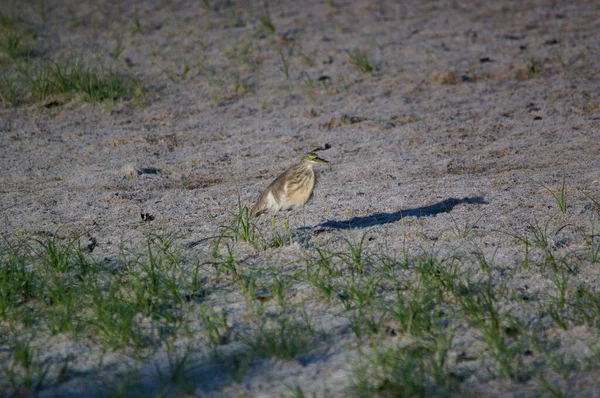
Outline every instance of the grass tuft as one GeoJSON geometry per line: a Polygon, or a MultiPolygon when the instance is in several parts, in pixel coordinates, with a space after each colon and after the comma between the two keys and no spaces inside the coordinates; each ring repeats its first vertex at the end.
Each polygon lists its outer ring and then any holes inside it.
{"type": "Polygon", "coordinates": [[[233,221],[228,225],[220,226],[222,233],[220,234],[231,238],[235,241],[243,241],[251,244],[255,247],[260,248],[264,248],[264,241],[263,237],[255,223],[253,218],[250,213],[250,209],[242,203],[238,197],[237,211],[234,215],[233,221]]]}
{"type": "Polygon", "coordinates": [[[15,338],[10,348],[11,354],[11,360],[1,364],[0,369],[13,391],[32,392],[41,390],[45,382],[51,365],[42,363],[39,349],[32,347],[31,342],[31,336],[25,336],[23,337],[15,338]]]}
{"type": "Polygon", "coordinates": [[[445,395],[456,389],[457,381],[447,369],[447,354],[452,342],[452,337],[441,333],[436,339],[421,341],[410,346],[387,348],[375,348],[354,370],[354,390],[357,395],[362,397],[381,396],[416,397],[445,395]]]}
{"type": "Polygon", "coordinates": [[[12,32],[3,37],[0,41],[0,51],[4,52],[9,57],[14,60],[20,58],[26,58],[30,56],[32,52],[32,48],[31,45],[25,36],[12,32]]]}
{"type": "Polygon", "coordinates": [[[265,29],[271,34],[275,34],[276,32],[276,28],[272,20],[268,6],[269,5],[265,3],[263,7],[263,12],[260,18],[260,21],[265,29]]]}
{"type": "Polygon", "coordinates": [[[84,100],[92,102],[99,102],[107,100],[128,99],[143,99],[147,93],[146,87],[138,80],[130,76],[123,76],[111,70],[92,66],[81,61],[66,64],[53,62],[26,72],[27,87],[37,101],[42,101],[53,95],[64,95],[68,97],[79,94],[83,96],[84,100]]]}
{"type": "Polygon", "coordinates": [[[359,72],[366,74],[375,72],[375,68],[371,61],[366,53],[359,50],[353,50],[351,51],[346,51],[351,63],[352,63],[359,72]]]}
{"type": "Polygon", "coordinates": [[[16,81],[13,76],[0,76],[0,105],[4,107],[13,106],[17,104],[17,85],[16,81]]]}
{"type": "Polygon", "coordinates": [[[301,324],[293,320],[286,314],[283,311],[274,317],[264,316],[260,318],[256,323],[256,328],[248,342],[253,352],[260,357],[274,357],[287,360],[292,360],[308,347],[308,336],[303,332],[301,324]]]}
{"type": "Polygon", "coordinates": [[[0,51],[13,60],[21,58],[27,58],[32,55],[31,28],[22,19],[14,15],[9,15],[5,14],[0,11],[0,51]]]}

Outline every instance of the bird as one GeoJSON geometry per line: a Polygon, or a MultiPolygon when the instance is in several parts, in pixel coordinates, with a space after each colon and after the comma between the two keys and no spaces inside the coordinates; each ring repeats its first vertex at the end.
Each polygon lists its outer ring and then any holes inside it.
{"type": "Polygon", "coordinates": [[[315,173],[312,167],[316,164],[323,164],[330,163],[326,160],[321,158],[312,152],[308,152],[299,163],[292,166],[282,173],[263,191],[258,199],[252,207],[250,213],[252,217],[256,217],[268,211],[275,214],[282,210],[290,210],[306,204],[311,198],[316,179],[315,173]]]}

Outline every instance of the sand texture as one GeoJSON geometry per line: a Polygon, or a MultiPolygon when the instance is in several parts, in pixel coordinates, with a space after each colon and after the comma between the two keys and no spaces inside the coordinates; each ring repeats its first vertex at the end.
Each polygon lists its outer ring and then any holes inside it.
{"type": "MultiPolygon", "coordinates": [[[[271,282],[273,268],[283,275],[299,275],[319,247],[348,252],[348,242],[363,242],[366,255],[420,258],[432,253],[440,257],[482,255],[492,263],[494,284],[502,285],[503,276],[523,265],[526,247],[516,236],[530,236],[533,229],[547,232],[551,251],[569,263],[572,297],[580,286],[600,290],[599,265],[586,257],[600,242],[598,230],[600,195],[600,8],[597,1],[275,1],[268,3],[269,28],[261,1],[151,1],[125,2],[100,0],[87,2],[48,1],[42,16],[34,2],[0,4],[4,16],[14,12],[34,27],[32,61],[82,59],[137,79],[148,88],[145,97],[91,102],[80,96],[52,95],[39,101],[24,92],[19,102],[0,107],[0,232],[4,238],[54,236],[64,240],[77,235],[95,260],[118,269],[123,250],[143,250],[147,233],[173,234],[184,269],[211,262],[216,236],[234,220],[239,204],[250,205],[273,179],[312,149],[331,163],[314,167],[318,179],[311,202],[302,209],[277,216],[277,228],[282,228],[288,215],[293,242],[269,248],[238,240],[229,243],[242,270],[259,273],[258,303],[271,282]],[[555,198],[565,181],[568,208],[561,212],[555,198]],[[349,56],[361,53],[368,57],[363,69],[349,56]]],[[[169,368],[162,342],[146,347],[144,360],[132,359],[129,351],[106,351],[96,339],[43,332],[34,341],[44,362],[57,366],[69,356],[72,376],[62,380],[53,369],[40,391],[24,390],[23,395],[86,396],[91,391],[103,396],[136,368],[130,391],[161,392],[168,396],[297,396],[340,397],[354,394],[356,365],[369,347],[411,344],[413,337],[394,331],[394,323],[385,317],[374,335],[357,335],[339,289],[340,301],[326,301],[303,279],[291,279],[287,297],[295,319],[302,319],[302,308],[325,337],[313,337],[292,360],[270,355],[256,356],[238,378],[225,363],[248,349],[245,332],[255,327],[253,311],[232,276],[216,275],[209,264],[201,270],[207,293],[202,305],[227,312],[231,338],[219,347],[220,360],[212,356],[201,319],[190,314],[190,332],[174,338],[174,347],[190,349],[187,374],[192,387],[184,391],[157,376],[157,368],[169,368]]],[[[447,365],[458,382],[447,390],[432,382],[423,394],[429,396],[550,396],[537,372],[523,379],[500,376],[485,339],[469,323],[447,317],[454,334],[447,365]]],[[[531,301],[501,300],[497,308],[539,328],[551,351],[591,364],[598,363],[597,325],[570,323],[566,330],[552,323],[545,301],[556,284],[537,265],[511,278],[506,287],[531,301]]],[[[589,365],[561,379],[557,370],[547,374],[550,384],[591,397],[598,387],[598,367],[589,365]]],[[[271,220],[265,215],[255,222],[267,242],[271,239],[271,220]]],[[[5,56],[0,63],[5,77],[11,75],[19,63],[5,56]]],[[[531,263],[536,264],[547,252],[531,244],[531,263]]],[[[387,392],[385,381],[379,391],[384,396],[412,396],[420,392],[387,392]]],[[[536,362],[537,350],[522,350],[524,363],[536,362]]],[[[0,348],[0,357],[7,361],[12,352],[5,340],[0,348]]],[[[374,294],[384,298],[388,287],[383,281],[374,294]]],[[[267,299],[265,312],[276,307],[275,299],[267,299]]]]}

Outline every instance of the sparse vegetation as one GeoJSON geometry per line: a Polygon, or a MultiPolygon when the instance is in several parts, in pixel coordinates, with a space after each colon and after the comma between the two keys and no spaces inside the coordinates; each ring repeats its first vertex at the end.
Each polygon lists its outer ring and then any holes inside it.
{"type": "Polygon", "coordinates": [[[364,73],[374,73],[375,69],[371,61],[366,53],[359,50],[353,50],[351,51],[347,51],[347,54],[351,62],[359,72],[364,73]]]}
{"type": "MultiPolygon", "coordinates": [[[[65,56],[53,58],[40,57],[33,51],[36,44],[34,30],[36,24],[2,14],[0,18],[0,62],[2,62],[2,52],[10,59],[0,71],[0,103],[4,106],[13,106],[34,101],[43,101],[51,97],[60,97],[59,102],[77,97],[85,101],[98,102],[112,102],[117,99],[130,100],[139,103],[145,99],[149,91],[142,81],[126,73],[118,72],[116,67],[101,64],[98,60],[84,60],[82,56],[65,56]]],[[[111,56],[112,60],[118,60],[125,49],[123,37],[118,33],[111,56]]],[[[41,1],[37,10],[43,23],[46,19],[47,4],[41,1]]]]}
{"type": "Polygon", "coordinates": [[[0,43],[0,50],[13,59],[21,58],[25,58],[29,56],[31,52],[31,47],[27,42],[25,37],[14,33],[5,34],[0,43]]]}
{"type": "Polygon", "coordinates": [[[5,107],[15,105],[17,102],[17,91],[15,80],[11,77],[3,76],[5,77],[0,77],[0,105],[5,106],[5,107]]]}
{"type": "Polygon", "coordinates": [[[289,66],[288,62],[284,56],[283,53],[280,48],[279,53],[280,57],[282,66],[282,71],[284,74],[286,78],[286,80],[289,80],[289,66]]]}
{"type": "Polygon", "coordinates": [[[31,28],[21,20],[15,14],[9,15],[0,12],[0,62],[3,54],[14,60],[21,58],[26,58],[30,56],[32,50],[31,39],[31,28]]]}
{"type": "Polygon", "coordinates": [[[562,213],[565,213],[567,209],[567,193],[566,178],[564,175],[563,177],[561,186],[559,190],[555,192],[554,191],[550,191],[555,200],[556,203],[559,209],[562,213]]]}
{"type": "MultiPolygon", "coordinates": [[[[33,391],[54,380],[59,364],[41,363],[31,344],[44,336],[67,334],[116,351],[130,350],[152,351],[162,346],[168,349],[168,367],[156,367],[161,383],[189,393],[196,387],[188,369],[191,351],[178,352],[162,344],[188,332],[191,318],[198,319],[203,341],[214,362],[237,379],[262,356],[290,360],[326,344],[328,330],[316,331],[307,303],[317,304],[348,327],[355,339],[369,339],[374,347],[361,349],[361,360],[354,365],[354,390],[360,396],[453,394],[461,391],[467,370],[449,356],[449,352],[464,349],[455,346],[455,334],[469,330],[471,344],[481,344],[487,349],[469,351],[469,360],[489,369],[489,377],[525,382],[535,379],[544,390],[554,389],[548,378],[561,375],[551,347],[555,340],[542,332],[553,325],[564,331],[580,325],[596,329],[600,319],[596,288],[582,285],[576,267],[582,260],[575,254],[562,252],[556,244],[565,228],[552,217],[545,223],[532,222],[524,235],[512,233],[507,236],[525,243],[522,266],[503,272],[494,256],[479,249],[460,250],[465,243],[465,234],[454,235],[457,245],[448,257],[431,250],[412,255],[407,249],[399,258],[372,251],[367,234],[343,239],[342,245],[307,248],[294,264],[254,267],[236,255],[240,243],[249,243],[259,251],[293,244],[289,223],[283,223],[287,233],[279,237],[273,222],[274,244],[267,244],[263,234],[240,201],[232,223],[222,226],[218,236],[210,237],[212,253],[206,262],[196,265],[183,262],[177,235],[146,234],[146,248],[124,248],[118,262],[99,262],[82,249],[79,238],[63,239],[53,235],[6,242],[2,245],[0,264],[0,312],[3,334],[2,344],[17,344],[7,352],[0,378],[13,389],[23,388],[33,391]],[[229,314],[240,309],[214,308],[208,292],[222,289],[241,300],[245,308],[243,333],[232,333],[229,314]],[[545,294],[525,303],[511,282],[516,278],[541,278],[548,282],[545,294]],[[244,344],[244,354],[232,362],[223,356],[224,348],[235,342],[244,344]],[[9,338],[11,332],[25,325],[34,332],[27,340],[9,338]],[[301,304],[290,300],[289,292],[303,286],[310,288],[301,304]],[[531,325],[531,319],[549,319],[543,324],[531,325]],[[203,276],[214,280],[212,286],[203,285],[203,276]],[[510,306],[520,306],[520,312],[506,311],[510,306]],[[533,363],[526,358],[534,352],[537,359],[533,363]]],[[[568,382],[574,373],[559,376],[568,382]]]]}
{"type": "Polygon", "coordinates": [[[268,5],[269,4],[265,3],[262,9],[262,14],[260,18],[260,21],[265,29],[271,34],[275,34],[276,32],[276,28],[272,20],[268,5]]]}
{"type": "Polygon", "coordinates": [[[525,68],[527,75],[528,78],[536,78],[540,76],[541,68],[540,70],[540,65],[537,59],[532,57],[526,63],[525,68]]]}
{"type": "Polygon", "coordinates": [[[26,64],[21,66],[18,73],[13,73],[3,76],[0,81],[0,102],[7,107],[32,100],[41,101],[57,96],[62,100],[68,100],[76,97],[91,102],[114,101],[118,99],[129,100],[140,103],[144,101],[150,90],[139,80],[127,75],[122,75],[109,68],[97,67],[83,61],[67,62],[48,62],[43,65],[26,64]]]}
{"type": "Polygon", "coordinates": [[[67,96],[82,95],[85,100],[92,101],[98,101],[122,99],[142,99],[146,94],[147,90],[141,82],[128,76],[122,76],[112,70],[94,67],[81,61],[77,61],[72,64],[55,62],[24,72],[27,87],[36,100],[42,101],[53,95],[63,95],[67,96]]]}
{"type": "MultiPolygon", "coordinates": [[[[446,3],[414,10],[385,2],[349,4],[326,0],[306,13],[302,6],[205,0],[174,9],[154,5],[34,1],[5,3],[0,18],[0,107],[0,119],[3,229],[0,244],[0,396],[59,396],[84,386],[99,396],[253,395],[259,388],[293,396],[470,396],[487,395],[585,396],[600,386],[594,378],[600,363],[600,202],[594,164],[572,166],[594,152],[599,105],[591,83],[599,65],[590,35],[571,24],[586,13],[569,11],[567,19],[555,10],[510,5],[511,25],[456,32],[456,18],[441,18],[446,3]],[[293,150],[329,150],[328,139],[336,139],[332,169],[319,175],[319,184],[334,184],[329,192],[319,186],[305,216],[300,211],[252,218],[243,200],[293,150]],[[543,23],[565,25],[560,40],[542,41],[534,14],[551,16],[543,23]],[[116,102],[144,103],[150,86],[168,101],[138,112],[116,102]],[[486,200],[453,199],[450,195],[477,195],[486,200]],[[542,140],[539,159],[530,154],[542,140]],[[65,231],[43,232],[62,224],[65,231]],[[135,173],[160,168],[164,173],[135,173]],[[91,107],[78,101],[101,102],[91,107]]],[[[471,10],[461,3],[461,20],[471,10]]]]}

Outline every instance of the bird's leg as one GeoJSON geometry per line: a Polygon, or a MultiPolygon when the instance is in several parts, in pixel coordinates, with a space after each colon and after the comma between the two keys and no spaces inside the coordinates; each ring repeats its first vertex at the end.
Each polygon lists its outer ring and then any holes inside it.
{"type": "Polygon", "coordinates": [[[271,232],[273,236],[275,236],[276,230],[276,215],[273,215],[271,221],[271,232]]]}
{"type": "Polygon", "coordinates": [[[305,246],[307,245],[309,233],[308,233],[306,225],[306,206],[304,206],[302,207],[303,219],[303,228],[302,226],[303,236],[298,238],[302,241],[303,240],[302,244],[305,246]]]}
{"type": "Polygon", "coordinates": [[[303,226],[305,230],[309,227],[307,227],[306,216],[306,209],[307,208],[303,207],[303,226]]]}
{"type": "Polygon", "coordinates": [[[293,238],[289,224],[289,216],[286,216],[284,223],[285,228],[289,239],[290,245],[293,244],[293,238]]]}

